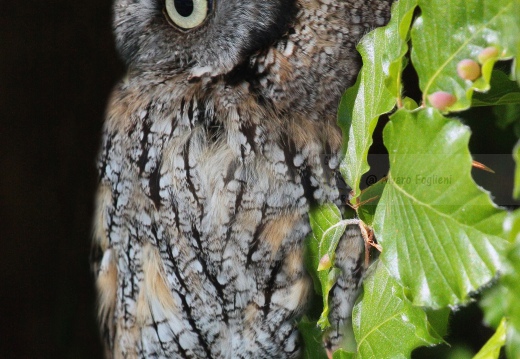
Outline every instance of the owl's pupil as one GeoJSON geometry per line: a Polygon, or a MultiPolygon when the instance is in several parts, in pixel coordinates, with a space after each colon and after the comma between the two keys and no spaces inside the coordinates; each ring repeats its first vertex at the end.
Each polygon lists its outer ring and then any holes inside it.
{"type": "Polygon", "coordinates": [[[193,4],[193,0],[174,0],[175,9],[176,9],[180,16],[187,17],[192,14],[194,5],[193,4]]]}

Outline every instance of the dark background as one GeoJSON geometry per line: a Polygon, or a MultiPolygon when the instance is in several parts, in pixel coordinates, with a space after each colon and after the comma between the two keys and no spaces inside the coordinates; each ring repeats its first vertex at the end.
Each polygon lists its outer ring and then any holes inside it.
{"type": "MultiPolygon", "coordinates": [[[[95,297],[89,263],[91,217],[96,179],[95,161],[104,111],[109,91],[124,71],[114,49],[110,25],[110,0],[71,1],[67,0],[27,1],[0,1],[0,260],[0,358],[98,358],[102,356],[95,320],[95,297]]],[[[453,331],[476,341],[473,345],[476,349],[491,332],[484,330],[483,335],[474,334],[480,320],[478,309],[474,307],[454,320],[453,331]]],[[[515,138],[505,131],[496,134],[504,148],[497,153],[509,153],[515,138]]],[[[490,130],[488,124],[474,140],[478,147],[488,142],[490,130]]],[[[479,147],[476,153],[494,153],[479,147]]]]}
{"type": "Polygon", "coordinates": [[[109,92],[123,70],[115,52],[111,32],[110,0],[72,1],[68,0],[24,1],[0,1],[0,264],[0,358],[98,358],[102,355],[95,322],[95,297],[89,265],[92,202],[96,181],[95,163],[104,110],[109,92]]]}

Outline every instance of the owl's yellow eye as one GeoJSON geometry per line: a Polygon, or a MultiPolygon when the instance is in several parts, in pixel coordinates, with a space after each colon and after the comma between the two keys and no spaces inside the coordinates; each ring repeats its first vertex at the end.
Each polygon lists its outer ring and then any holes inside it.
{"type": "Polygon", "coordinates": [[[208,0],[166,0],[165,4],[165,8],[167,15],[173,24],[182,29],[187,30],[201,25],[207,17],[210,9],[210,5],[208,0]]]}

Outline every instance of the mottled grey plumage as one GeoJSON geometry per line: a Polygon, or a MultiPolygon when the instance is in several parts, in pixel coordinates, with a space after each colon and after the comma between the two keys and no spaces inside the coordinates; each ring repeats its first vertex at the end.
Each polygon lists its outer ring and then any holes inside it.
{"type": "MultiPolygon", "coordinates": [[[[297,358],[300,352],[299,335],[295,324],[306,308],[312,284],[302,264],[303,242],[310,230],[307,213],[310,204],[331,201],[341,204],[337,168],[342,135],[336,125],[336,109],[342,91],[352,83],[359,69],[355,46],[362,35],[374,27],[386,23],[391,0],[212,0],[204,22],[190,30],[177,28],[165,10],[165,0],[115,0],[115,33],[118,47],[128,66],[128,73],[114,91],[107,113],[99,162],[100,182],[97,198],[94,249],[101,323],[109,358],[297,358]]],[[[344,319],[349,317],[362,275],[363,242],[357,228],[350,228],[339,245],[336,261],[344,273],[333,290],[330,340],[332,347],[339,342],[344,319]]]]}

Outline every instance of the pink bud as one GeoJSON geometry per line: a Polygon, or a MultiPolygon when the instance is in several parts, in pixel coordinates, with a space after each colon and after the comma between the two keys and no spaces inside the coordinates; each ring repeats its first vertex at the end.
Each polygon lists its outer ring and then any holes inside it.
{"type": "Polygon", "coordinates": [[[453,105],[457,100],[457,98],[453,95],[449,93],[442,91],[438,91],[428,96],[428,99],[431,105],[435,108],[441,110],[439,111],[444,111],[449,107],[453,105]]]}
{"type": "Polygon", "coordinates": [[[332,262],[330,258],[329,254],[326,254],[320,259],[319,264],[317,270],[320,271],[328,269],[332,266],[332,262]]]}
{"type": "Polygon", "coordinates": [[[470,59],[464,59],[459,62],[457,66],[457,72],[460,77],[466,80],[474,81],[475,80],[481,76],[481,72],[480,65],[476,62],[470,59]]]}
{"type": "Polygon", "coordinates": [[[493,47],[488,47],[481,51],[479,55],[478,54],[478,59],[479,63],[483,64],[487,61],[491,59],[496,58],[499,56],[499,52],[498,48],[491,46],[493,47]]]}

